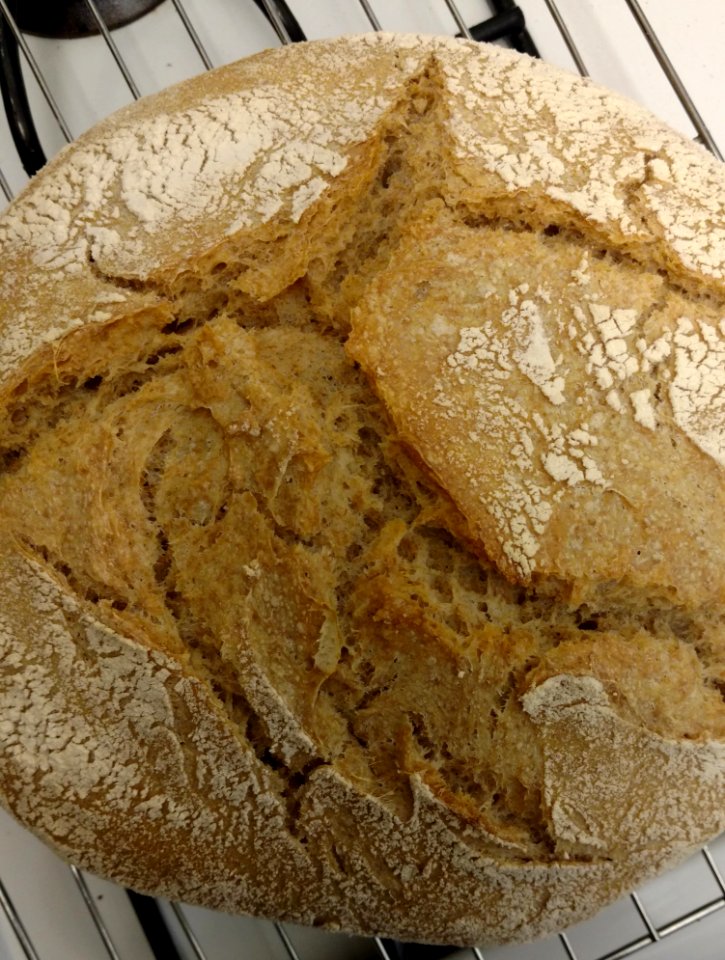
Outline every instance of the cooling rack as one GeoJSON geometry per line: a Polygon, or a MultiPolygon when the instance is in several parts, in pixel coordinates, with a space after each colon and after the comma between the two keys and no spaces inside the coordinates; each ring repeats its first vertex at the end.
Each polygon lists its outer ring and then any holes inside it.
{"type": "MultiPolygon", "coordinates": [[[[115,107],[184,77],[273,45],[361,30],[378,29],[457,34],[508,45],[592,77],[639,100],[721,158],[725,143],[725,123],[720,98],[725,82],[721,51],[725,38],[725,6],[718,0],[608,0],[607,5],[587,0],[381,0],[165,0],[137,22],[110,31],[99,2],[83,0],[99,35],[71,41],[40,38],[20,30],[12,14],[19,5],[0,0],[0,75],[6,114],[0,118],[0,189],[9,201],[49,156],[115,107]]],[[[674,870],[637,890],[589,921],[534,945],[456,950],[337,935],[247,918],[235,918],[137,895],[66,865],[0,810],[0,960],[442,960],[618,960],[635,955],[639,960],[723,960],[725,951],[725,835],[674,870]]]]}

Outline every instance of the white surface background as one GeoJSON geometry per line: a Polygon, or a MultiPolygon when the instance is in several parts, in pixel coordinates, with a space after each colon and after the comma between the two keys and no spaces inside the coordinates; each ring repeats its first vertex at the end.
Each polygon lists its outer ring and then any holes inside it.
{"type": "MultiPolygon", "coordinates": [[[[108,955],[67,866],[0,812],[0,877],[43,960],[107,960],[108,955]]],[[[593,78],[630,96],[691,137],[695,135],[691,125],[623,0],[559,0],[558,4],[593,78]]],[[[720,147],[725,153],[725,0],[642,0],[642,5],[720,147]]],[[[132,98],[102,39],[57,41],[28,38],[74,136],[132,98]]],[[[168,0],[156,12],[113,34],[143,94],[200,71],[203,65],[168,0]]],[[[276,43],[276,36],[250,0],[186,0],[185,6],[215,66],[276,43]]],[[[272,924],[193,910],[184,911],[209,960],[285,960],[289,955],[272,924]]],[[[725,892],[701,854],[640,890],[640,899],[653,923],[661,928],[694,909],[710,904],[725,904],[725,892]]],[[[646,927],[629,898],[568,933],[569,944],[579,960],[595,960],[647,934],[646,927]]],[[[725,909],[718,910],[636,954],[646,960],[720,960],[725,957],[725,909]]],[[[107,883],[88,877],[91,891],[121,960],[153,960],[124,892],[107,883]]],[[[357,0],[291,0],[290,5],[310,38],[368,29],[368,22],[357,0]]],[[[443,0],[371,0],[384,29],[455,33],[456,28],[443,0]]],[[[364,960],[380,956],[371,942],[286,927],[288,935],[302,960],[364,960]]],[[[572,70],[573,62],[553,22],[545,0],[519,0],[543,58],[572,70]]],[[[566,946],[557,937],[534,946],[488,949],[479,954],[487,960],[567,960],[566,946]]],[[[30,76],[28,84],[41,139],[49,157],[63,145],[64,140],[30,76]]],[[[17,159],[4,116],[0,117],[0,167],[14,192],[28,180],[17,159]]],[[[25,956],[0,909],[0,960],[20,960],[25,956]]],[[[459,7],[470,25],[490,15],[485,0],[461,0],[459,7]]],[[[184,960],[198,960],[168,907],[164,907],[184,960]]],[[[710,846],[715,866],[725,873],[725,837],[710,846]]],[[[462,951],[458,957],[473,960],[473,951],[462,951]]]]}

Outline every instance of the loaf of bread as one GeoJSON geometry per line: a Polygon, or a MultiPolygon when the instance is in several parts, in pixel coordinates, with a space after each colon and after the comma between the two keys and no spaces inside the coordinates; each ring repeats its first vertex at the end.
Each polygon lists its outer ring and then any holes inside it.
{"type": "Polygon", "coordinates": [[[725,826],[725,167],[620,96],[504,49],[448,39],[377,34],[271,50],[140,101],[99,125],[55,158],[0,218],[0,800],[22,823],[76,864],[139,890],[197,904],[360,933],[453,944],[531,939],[570,925],[686,855],[725,826]]]}

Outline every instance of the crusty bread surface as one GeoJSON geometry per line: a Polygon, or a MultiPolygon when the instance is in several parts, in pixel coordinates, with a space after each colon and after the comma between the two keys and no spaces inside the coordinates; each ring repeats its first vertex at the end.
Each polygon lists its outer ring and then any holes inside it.
{"type": "Polygon", "coordinates": [[[0,802],[69,861],[142,891],[213,907],[353,932],[452,944],[532,940],[584,918],[725,829],[725,167],[633,104],[590,83],[499,48],[442,38],[375,34],[270,50],[142,100],[94,128],[52,161],[0,218],[0,802]]]}

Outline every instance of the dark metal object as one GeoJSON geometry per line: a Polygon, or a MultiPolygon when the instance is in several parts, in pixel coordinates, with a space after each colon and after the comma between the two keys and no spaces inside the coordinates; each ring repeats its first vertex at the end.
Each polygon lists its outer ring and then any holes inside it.
{"type": "Polygon", "coordinates": [[[524,14],[518,6],[512,10],[497,14],[482,22],[471,27],[470,31],[474,39],[484,42],[491,42],[509,37],[511,35],[518,35],[525,27],[524,14]]]}
{"type": "MultiPolygon", "coordinates": [[[[24,32],[39,36],[65,39],[81,37],[99,33],[98,25],[85,0],[67,0],[60,2],[49,0],[14,0],[9,6],[19,28],[24,32]]],[[[96,0],[97,6],[107,28],[114,29],[126,25],[147,13],[160,4],[163,0],[96,0]]]]}
{"type": "Polygon", "coordinates": [[[127,894],[139,922],[154,955],[159,960],[183,960],[171,935],[162,913],[155,899],[129,890],[127,894]]]}
{"type": "Polygon", "coordinates": [[[5,20],[0,16],[0,86],[3,102],[11,133],[24,169],[31,176],[45,164],[46,159],[33,122],[21,69],[19,48],[17,42],[5,20]]]}
{"type": "MultiPolygon", "coordinates": [[[[491,6],[497,16],[517,16],[516,10],[521,17],[521,25],[518,30],[507,35],[507,38],[513,49],[534,57],[541,58],[539,53],[526,27],[524,17],[514,0],[489,0],[491,6]]],[[[471,31],[476,36],[476,26],[471,31]]]]}
{"type": "MultiPolygon", "coordinates": [[[[303,42],[307,39],[298,22],[287,4],[284,0],[276,0],[272,5],[275,8],[277,16],[286,35],[284,38],[281,37],[282,42],[287,42],[287,37],[290,42],[303,42]]],[[[257,6],[275,28],[275,25],[263,1],[264,0],[254,0],[257,6]]]]}
{"type": "Polygon", "coordinates": [[[541,57],[527,30],[524,13],[513,0],[490,0],[490,5],[495,12],[493,16],[469,28],[469,33],[474,40],[481,42],[491,42],[506,39],[514,50],[539,58],[541,57]]]}

